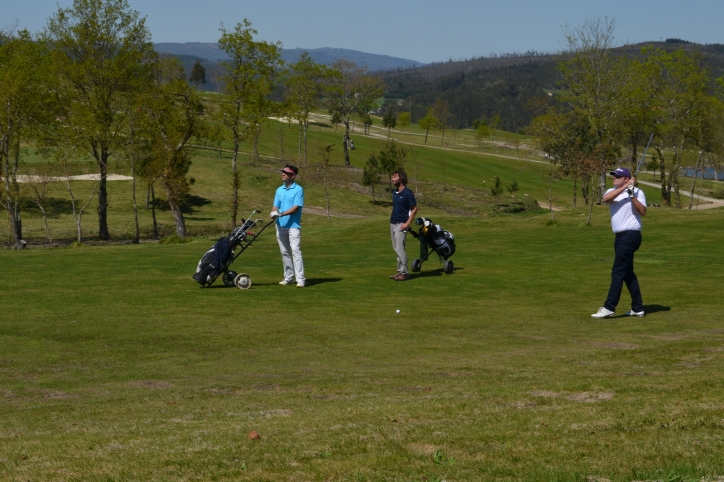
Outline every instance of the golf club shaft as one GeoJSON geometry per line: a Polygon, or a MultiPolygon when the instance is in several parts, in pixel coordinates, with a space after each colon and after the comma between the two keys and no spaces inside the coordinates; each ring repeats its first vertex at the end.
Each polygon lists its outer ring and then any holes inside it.
{"type": "Polygon", "coordinates": [[[634,178],[636,178],[640,170],[641,165],[645,158],[646,153],[655,133],[652,133],[646,147],[638,164],[636,171],[634,175],[634,178]]]}

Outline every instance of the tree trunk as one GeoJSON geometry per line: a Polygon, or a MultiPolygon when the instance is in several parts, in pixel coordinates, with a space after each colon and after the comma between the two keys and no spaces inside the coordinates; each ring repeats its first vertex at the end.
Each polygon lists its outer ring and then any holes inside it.
{"type": "Polygon", "coordinates": [[[574,176],[573,195],[573,207],[576,208],[577,192],[578,189],[577,184],[578,180],[578,176],[574,176]]]}
{"type": "Polygon", "coordinates": [[[237,162],[239,147],[238,135],[234,131],[234,146],[232,158],[232,189],[231,212],[231,225],[232,229],[236,228],[238,211],[238,202],[239,180],[239,175],[237,166],[237,162]]]}
{"type": "Polygon", "coordinates": [[[132,170],[132,178],[133,176],[132,185],[132,192],[134,212],[135,234],[133,241],[134,244],[139,244],[140,232],[138,217],[137,199],[136,192],[136,183],[135,162],[132,160],[131,166],[132,170]]]}
{"type": "Polygon", "coordinates": [[[154,239],[158,239],[159,235],[156,215],[155,208],[155,192],[153,182],[150,187],[151,201],[152,218],[153,226],[153,233],[154,239]]]}
{"type": "Polygon", "coordinates": [[[102,240],[106,240],[110,239],[107,221],[108,196],[107,191],[107,165],[109,155],[105,147],[102,147],[99,162],[100,180],[98,206],[97,210],[99,222],[99,238],[102,240]]]}
{"type": "Polygon", "coordinates": [[[308,124],[306,120],[304,122],[303,134],[304,162],[304,166],[307,167],[307,161],[308,163],[307,156],[307,134],[308,124]]]}
{"type": "Polygon", "coordinates": [[[348,138],[349,140],[349,136],[350,126],[349,119],[348,119],[344,121],[345,127],[345,135],[343,145],[345,164],[347,166],[351,166],[350,161],[347,143],[348,138]]]}
{"type": "Polygon", "coordinates": [[[174,218],[176,225],[176,233],[178,237],[183,238],[186,236],[187,232],[185,223],[185,219],[178,203],[174,198],[173,194],[169,188],[165,187],[166,194],[168,198],[168,202],[174,218]]]}
{"type": "Polygon", "coordinates": [[[5,192],[6,202],[6,208],[10,225],[11,232],[13,236],[13,244],[16,249],[23,249],[22,236],[22,223],[20,207],[20,197],[19,188],[16,178],[19,162],[19,150],[16,148],[15,159],[12,168],[10,162],[10,144],[9,133],[3,136],[0,148],[0,158],[4,156],[5,160],[2,164],[4,181],[3,188],[5,192]]]}
{"type": "Polygon", "coordinates": [[[597,203],[599,205],[603,204],[602,203],[603,196],[606,190],[606,173],[605,169],[600,173],[599,180],[598,198],[597,203]]]}
{"type": "Polygon", "coordinates": [[[589,202],[589,193],[590,179],[590,175],[586,174],[582,174],[581,179],[581,190],[585,205],[588,206],[589,202]]]}
{"type": "Polygon", "coordinates": [[[429,130],[430,129],[426,130],[425,139],[424,143],[426,144],[428,139],[428,136],[429,130]]]}
{"type": "Polygon", "coordinates": [[[663,152],[663,146],[655,146],[655,150],[657,151],[659,159],[660,183],[662,206],[670,206],[670,199],[669,192],[666,187],[666,181],[665,160],[663,152]]]}
{"type": "Polygon", "coordinates": [[[49,242],[52,246],[53,241],[48,224],[47,219],[46,211],[45,210],[41,203],[37,201],[35,201],[35,203],[41,211],[43,217],[43,221],[45,226],[49,242]]]}
{"type": "Polygon", "coordinates": [[[691,190],[690,193],[690,202],[688,208],[689,209],[691,209],[693,205],[695,188],[698,177],[699,167],[699,163],[702,154],[700,153],[697,159],[695,167],[694,177],[691,190]]]}

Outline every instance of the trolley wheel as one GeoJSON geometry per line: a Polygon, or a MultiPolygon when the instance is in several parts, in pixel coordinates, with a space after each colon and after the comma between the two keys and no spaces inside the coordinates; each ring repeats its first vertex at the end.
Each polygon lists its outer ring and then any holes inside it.
{"type": "Polygon", "coordinates": [[[235,286],[239,289],[249,289],[252,284],[252,280],[250,276],[246,274],[242,273],[235,277],[234,282],[235,286]]]}
{"type": "Polygon", "coordinates": [[[452,274],[454,270],[454,265],[453,261],[449,260],[447,260],[443,262],[443,269],[446,274],[452,274]]]}
{"type": "Polygon", "coordinates": [[[235,285],[235,281],[234,281],[237,275],[237,273],[233,271],[226,271],[223,275],[222,279],[224,284],[228,287],[232,287],[235,285]]]}
{"type": "Polygon", "coordinates": [[[420,272],[422,264],[422,262],[421,260],[416,258],[412,262],[412,271],[415,272],[420,272]]]}

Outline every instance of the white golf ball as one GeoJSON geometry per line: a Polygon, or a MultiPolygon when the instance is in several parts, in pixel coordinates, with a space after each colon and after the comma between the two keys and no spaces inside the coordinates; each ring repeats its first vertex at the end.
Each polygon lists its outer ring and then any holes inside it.
{"type": "Polygon", "coordinates": [[[399,314],[400,312],[399,308],[397,311],[396,309],[396,313],[398,313],[399,314]]]}

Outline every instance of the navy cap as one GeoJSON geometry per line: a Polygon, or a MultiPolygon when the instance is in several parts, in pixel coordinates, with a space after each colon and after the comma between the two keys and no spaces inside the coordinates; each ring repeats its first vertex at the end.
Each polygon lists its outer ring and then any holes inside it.
{"type": "Polygon", "coordinates": [[[622,168],[620,167],[613,171],[610,171],[609,175],[616,177],[625,177],[632,178],[631,173],[629,169],[627,168],[622,168]]]}

